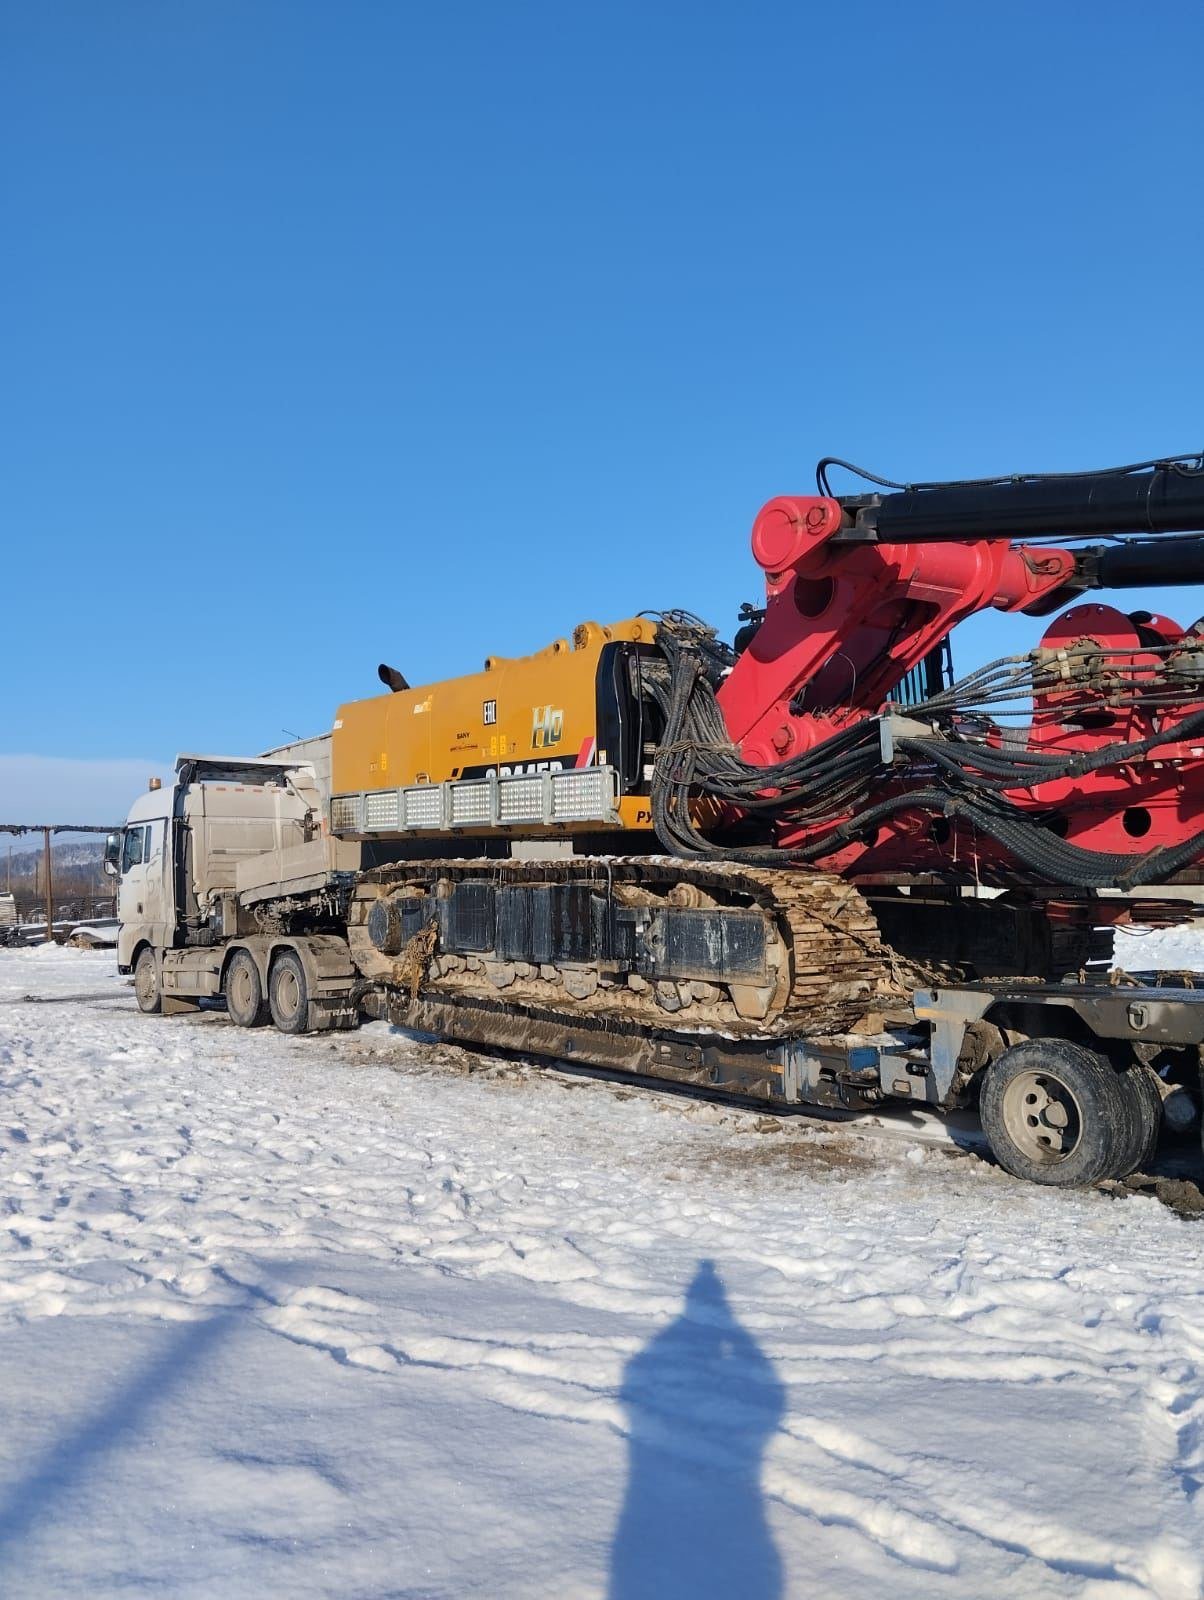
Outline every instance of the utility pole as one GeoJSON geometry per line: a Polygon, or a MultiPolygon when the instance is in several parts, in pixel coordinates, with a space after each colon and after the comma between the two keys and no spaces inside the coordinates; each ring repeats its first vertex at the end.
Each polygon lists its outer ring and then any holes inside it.
{"type": "Polygon", "coordinates": [[[51,847],[51,827],[44,827],[44,861],[46,916],[46,934],[47,942],[53,942],[53,889],[51,847]]]}

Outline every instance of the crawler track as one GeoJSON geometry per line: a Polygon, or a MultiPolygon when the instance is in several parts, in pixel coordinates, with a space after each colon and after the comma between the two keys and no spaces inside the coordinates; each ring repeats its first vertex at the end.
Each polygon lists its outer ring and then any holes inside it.
{"type": "Polygon", "coordinates": [[[365,978],[425,999],[487,1000],[493,1009],[580,1025],[664,1028],[742,1039],[831,1034],[905,1004],[913,977],[882,939],[872,910],[856,888],[829,874],[797,869],[778,870],[664,857],[589,857],[549,861],[430,861],[398,863],[363,874],[350,910],[349,931],[353,958],[365,978]],[[478,942],[474,951],[448,935],[449,919],[443,905],[464,885],[494,891],[526,887],[586,890],[597,917],[616,909],[650,927],[657,916],[696,912],[714,928],[723,922],[712,913],[744,912],[762,919],[765,959],[759,982],[727,969],[720,957],[707,977],[683,978],[657,966],[655,929],[633,960],[602,949],[593,960],[505,960],[478,942]],[[381,899],[404,908],[407,937],[386,951],[374,940],[369,919],[381,899]]]}

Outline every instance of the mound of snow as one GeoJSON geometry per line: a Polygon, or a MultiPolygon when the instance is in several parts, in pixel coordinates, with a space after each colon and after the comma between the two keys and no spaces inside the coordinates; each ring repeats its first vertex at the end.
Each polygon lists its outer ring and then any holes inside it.
{"type": "Polygon", "coordinates": [[[1177,927],[1153,929],[1147,928],[1115,929],[1113,962],[1116,967],[1127,972],[1167,971],[1204,972],[1204,925],[1198,923],[1177,927]]]}

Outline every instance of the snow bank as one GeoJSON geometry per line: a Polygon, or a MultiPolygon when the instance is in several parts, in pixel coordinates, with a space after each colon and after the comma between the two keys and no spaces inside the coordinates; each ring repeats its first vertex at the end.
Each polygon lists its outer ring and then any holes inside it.
{"type": "Polygon", "coordinates": [[[1204,1233],[1154,1203],[1028,1190],[972,1157],[875,1141],[801,1120],[787,1124],[663,1095],[497,1063],[373,1027],[332,1040],[237,1032],[222,1017],[142,1018],[107,954],[49,949],[0,953],[0,1592],[28,1596],[578,1597],[1066,1597],[1195,1599],[1204,1542],[1204,1233]]]}
{"type": "Polygon", "coordinates": [[[1156,929],[1144,928],[1116,928],[1114,935],[1114,965],[1127,972],[1159,971],[1204,972],[1204,926],[1194,925],[1156,929]]]}

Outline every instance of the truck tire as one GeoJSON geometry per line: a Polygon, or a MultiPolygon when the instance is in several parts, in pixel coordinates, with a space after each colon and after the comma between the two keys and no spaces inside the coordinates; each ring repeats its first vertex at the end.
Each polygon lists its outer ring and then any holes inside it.
{"type": "Polygon", "coordinates": [[[1147,1168],[1156,1150],[1161,1130],[1163,1113],[1162,1099],[1153,1070],[1142,1062],[1135,1062],[1120,1074],[1120,1085],[1134,1104],[1135,1148],[1122,1169],[1116,1176],[1125,1177],[1147,1168]]]}
{"type": "Polygon", "coordinates": [[[1059,1039],[1028,1040],[1005,1051],[988,1069],[980,1100],[980,1118],[992,1152],[1001,1166],[1015,1176],[1042,1184],[1066,1187],[1083,1186],[1120,1176],[1128,1161],[1136,1164],[1142,1150],[1143,1121],[1138,1095],[1104,1057],[1081,1045],[1059,1039]]]}
{"type": "Polygon", "coordinates": [[[309,1030],[309,1005],[308,986],[303,963],[295,951],[286,949],[278,954],[273,961],[269,976],[269,997],[272,1020],[277,1029],[288,1034],[301,1034],[309,1030]]]}
{"type": "Polygon", "coordinates": [[[158,957],[152,947],[144,946],[137,958],[134,969],[134,990],[137,1003],[142,1012],[151,1014],[160,1012],[162,1004],[161,979],[158,957]]]}
{"type": "Polygon", "coordinates": [[[251,1028],[263,1025],[268,1019],[269,1009],[264,997],[262,984],[257,964],[248,950],[241,949],[234,952],[227,968],[223,985],[228,1014],[233,1022],[240,1027],[251,1028]]]}

